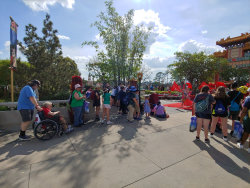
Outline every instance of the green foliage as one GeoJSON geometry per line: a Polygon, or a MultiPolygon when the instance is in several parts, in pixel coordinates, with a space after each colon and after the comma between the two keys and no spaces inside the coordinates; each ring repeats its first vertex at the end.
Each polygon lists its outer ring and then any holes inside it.
{"type": "Polygon", "coordinates": [[[129,12],[123,16],[120,16],[113,5],[113,1],[105,1],[106,8],[106,12],[102,12],[97,16],[100,20],[91,25],[94,26],[99,30],[99,34],[105,46],[107,53],[104,53],[99,47],[98,42],[94,41],[86,41],[81,44],[84,45],[89,45],[95,48],[98,53],[96,57],[89,61],[86,67],[90,74],[99,80],[111,80],[117,83],[117,81],[124,81],[134,77],[137,77],[137,73],[140,69],[142,62],[143,58],[143,54],[146,48],[147,40],[152,28],[145,28],[144,25],[137,25],[134,29],[132,33],[130,33],[133,23],[134,10],[127,11],[129,12]]]}
{"type": "Polygon", "coordinates": [[[44,100],[42,101],[47,100],[68,100],[70,95],[71,94],[69,90],[67,91],[63,91],[59,92],[46,96],[41,97],[40,100],[44,100]]]}
{"type": "Polygon", "coordinates": [[[21,83],[18,85],[22,86],[30,80],[34,79],[38,79],[41,83],[41,87],[39,90],[40,97],[47,96],[54,94],[54,93],[64,91],[68,89],[71,82],[71,77],[75,75],[81,75],[74,60],[67,57],[64,58],[62,55],[61,46],[59,39],[57,36],[58,31],[53,29],[53,24],[50,20],[50,17],[47,13],[43,25],[42,32],[43,36],[39,37],[36,31],[37,29],[36,27],[30,24],[26,26],[26,37],[24,37],[24,44],[18,41],[18,45],[20,46],[20,50],[26,57],[30,65],[30,66],[23,69],[18,68],[21,74],[20,76],[25,75],[25,78],[19,79],[21,83]]]}
{"type": "Polygon", "coordinates": [[[216,58],[212,55],[208,55],[204,52],[194,53],[193,54],[186,52],[176,52],[175,54],[177,61],[167,67],[170,69],[170,73],[173,79],[177,80],[175,81],[183,82],[184,80],[185,79],[192,83],[195,81],[197,82],[194,82],[198,85],[202,82],[208,82],[213,81],[215,73],[221,70],[222,70],[228,66],[228,64],[227,60],[223,58],[223,59],[216,58]]]}
{"type": "MultiPolygon", "coordinates": [[[[150,90],[145,90],[145,94],[152,94],[154,92],[154,93],[163,94],[165,93],[166,95],[167,91],[154,91],[153,92],[150,90]]],[[[175,95],[180,93],[177,91],[171,91],[171,95],[175,95]]]]}

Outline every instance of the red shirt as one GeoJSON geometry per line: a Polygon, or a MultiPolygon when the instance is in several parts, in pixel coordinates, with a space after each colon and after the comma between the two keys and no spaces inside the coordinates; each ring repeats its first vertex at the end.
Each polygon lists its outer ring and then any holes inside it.
{"type": "Polygon", "coordinates": [[[46,118],[53,117],[47,114],[50,112],[52,112],[47,108],[43,107],[44,114],[46,118]]]}

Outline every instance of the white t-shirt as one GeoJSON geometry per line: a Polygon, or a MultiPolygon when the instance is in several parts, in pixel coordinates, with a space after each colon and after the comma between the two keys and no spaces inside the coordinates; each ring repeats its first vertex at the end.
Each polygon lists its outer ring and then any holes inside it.
{"type": "Polygon", "coordinates": [[[111,93],[112,96],[115,96],[116,90],[117,89],[113,89],[111,93]]]}

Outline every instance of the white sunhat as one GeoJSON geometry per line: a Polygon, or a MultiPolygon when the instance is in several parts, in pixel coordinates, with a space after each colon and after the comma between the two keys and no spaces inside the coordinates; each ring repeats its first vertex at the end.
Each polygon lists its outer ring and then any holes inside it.
{"type": "Polygon", "coordinates": [[[77,84],[73,87],[75,87],[75,89],[79,87],[81,87],[81,85],[79,84],[77,84]]]}
{"type": "Polygon", "coordinates": [[[249,87],[247,91],[250,92],[250,88],[249,87]]]}

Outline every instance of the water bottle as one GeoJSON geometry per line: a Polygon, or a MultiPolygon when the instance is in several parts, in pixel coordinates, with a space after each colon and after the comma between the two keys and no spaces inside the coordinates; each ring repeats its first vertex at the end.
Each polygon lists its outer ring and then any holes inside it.
{"type": "Polygon", "coordinates": [[[197,120],[196,116],[192,116],[191,119],[190,128],[190,132],[194,132],[196,130],[197,126],[197,120]]]}

